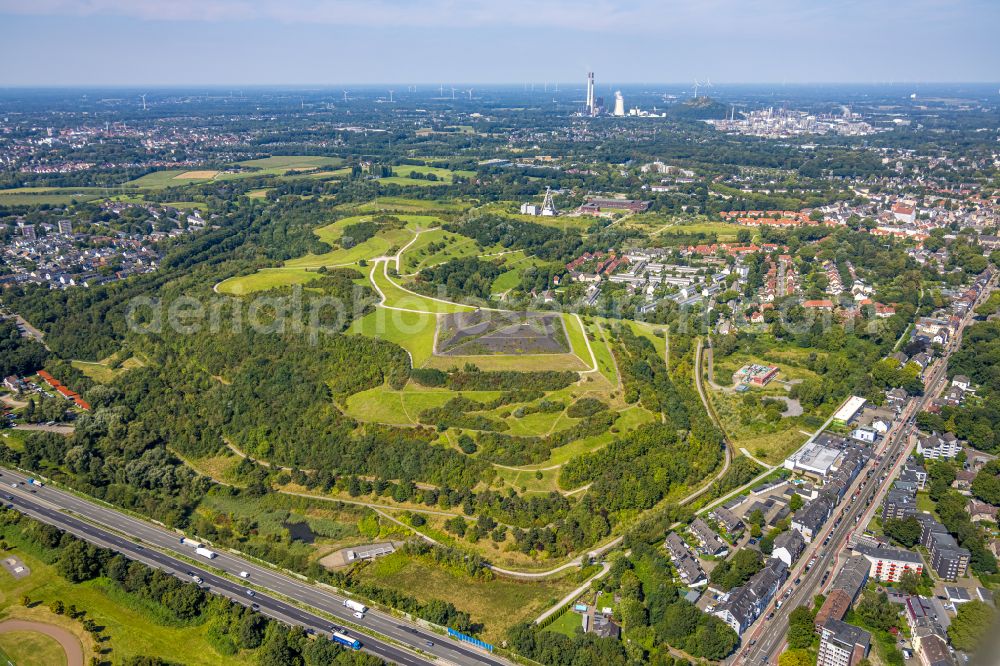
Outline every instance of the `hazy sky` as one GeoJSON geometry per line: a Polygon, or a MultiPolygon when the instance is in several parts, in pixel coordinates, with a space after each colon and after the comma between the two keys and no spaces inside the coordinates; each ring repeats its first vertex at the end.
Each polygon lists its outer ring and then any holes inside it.
{"type": "Polygon", "coordinates": [[[1000,0],[0,0],[0,85],[322,84],[396,82],[443,82],[509,83],[580,80],[587,69],[594,69],[603,82],[683,82],[706,77],[718,82],[813,82],[996,81],[1000,76],[1000,0]]]}

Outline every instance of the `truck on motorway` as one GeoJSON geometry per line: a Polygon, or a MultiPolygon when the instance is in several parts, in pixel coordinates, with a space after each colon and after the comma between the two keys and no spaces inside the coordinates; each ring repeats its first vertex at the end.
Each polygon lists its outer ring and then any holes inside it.
{"type": "Polygon", "coordinates": [[[341,645],[354,650],[361,650],[362,645],[358,640],[345,635],[339,632],[333,632],[331,635],[331,640],[341,645]]]}
{"type": "Polygon", "coordinates": [[[179,544],[195,548],[203,548],[204,544],[195,540],[184,537],[179,539],[179,544]]]}
{"type": "Polygon", "coordinates": [[[345,599],[342,605],[348,608],[355,612],[364,614],[368,610],[366,606],[356,601],[348,599],[345,599]]]}
{"type": "Polygon", "coordinates": [[[28,478],[28,483],[35,486],[39,487],[43,487],[43,483],[39,480],[34,478],[28,478]]]}
{"type": "Polygon", "coordinates": [[[208,559],[214,559],[217,555],[215,552],[203,547],[198,547],[195,551],[198,555],[202,556],[208,559]]]}

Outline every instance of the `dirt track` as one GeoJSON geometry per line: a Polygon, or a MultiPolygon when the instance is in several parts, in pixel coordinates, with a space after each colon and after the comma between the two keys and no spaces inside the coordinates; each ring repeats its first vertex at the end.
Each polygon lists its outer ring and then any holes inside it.
{"type": "Polygon", "coordinates": [[[33,631],[50,637],[58,642],[66,654],[68,666],[84,666],[83,648],[79,640],[68,630],[54,625],[38,622],[23,620],[7,620],[0,623],[0,633],[19,631],[33,631]]]}

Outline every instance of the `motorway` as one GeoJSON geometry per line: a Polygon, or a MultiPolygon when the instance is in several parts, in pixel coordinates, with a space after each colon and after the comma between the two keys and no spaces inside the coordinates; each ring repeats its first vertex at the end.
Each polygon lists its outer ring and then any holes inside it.
{"type": "Polygon", "coordinates": [[[466,666],[508,666],[507,660],[430,631],[415,623],[371,609],[360,619],[355,618],[351,610],[343,606],[344,596],[221,549],[213,549],[218,556],[201,564],[191,564],[189,560],[201,560],[193,548],[179,543],[180,535],[153,523],[130,516],[102,504],[47,485],[40,488],[27,485],[27,474],[1,467],[3,495],[18,510],[40,521],[54,525],[83,539],[187,580],[197,574],[209,591],[228,597],[243,605],[258,604],[261,613],[289,624],[315,630],[320,635],[329,634],[332,621],[282,599],[292,599],[298,604],[333,616],[362,642],[364,650],[389,662],[410,666],[432,663],[466,666]],[[236,582],[243,571],[250,573],[245,583],[236,582]],[[363,633],[365,629],[390,639],[379,638],[363,633]],[[251,585],[257,590],[253,598],[246,594],[251,585]],[[421,651],[422,655],[401,646],[421,651]],[[231,577],[219,575],[220,570],[231,577]]]}
{"type": "MultiPolygon", "coordinates": [[[[747,646],[730,658],[733,666],[741,664],[777,664],[778,657],[785,647],[789,613],[800,605],[811,605],[814,597],[832,580],[839,557],[854,530],[864,530],[872,512],[879,506],[882,496],[892,483],[898,468],[905,460],[908,450],[909,434],[913,431],[915,417],[946,385],[947,358],[959,347],[962,332],[971,320],[974,307],[961,323],[957,333],[949,343],[942,357],[933,363],[925,379],[925,390],[922,396],[910,401],[876,451],[882,456],[869,473],[862,473],[845,494],[845,499],[821,533],[817,535],[790,571],[789,579],[774,598],[783,600],[779,609],[770,604],[767,611],[743,635],[743,645],[747,646]],[[807,571],[807,566],[813,555],[817,559],[807,571]],[[859,496],[852,499],[856,489],[859,496]]],[[[992,281],[983,291],[977,305],[988,296],[993,287],[992,281]]]]}

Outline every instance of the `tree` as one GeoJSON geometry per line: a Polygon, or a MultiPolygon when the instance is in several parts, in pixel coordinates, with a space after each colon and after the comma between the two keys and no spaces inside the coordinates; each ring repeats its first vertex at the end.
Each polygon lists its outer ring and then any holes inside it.
{"type": "Polygon", "coordinates": [[[901,520],[891,519],[886,520],[883,526],[884,533],[907,548],[915,546],[919,542],[921,533],[921,526],[918,520],[913,516],[909,516],[901,520]]]}
{"type": "Polygon", "coordinates": [[[804,502],[803,498],[797,492],[791,496],[789,503],[789,509],[793,512],[797,510],[803,506],[804,502]]]}
{"type": "Polygon", "coordinates": [[[793,649],[784,651],[779,657],[778,662],[779,666],[814,666],[815,660],[807,650],[803,649],[793,649]]]}
{"type": "Polygon", "coordinates": [[[907,570],[902,575],[897,583],[897,587],[908,594],[914,595],[918,593],[921,582],[921,577],[914,570],[907,570]]]}
{"type": "Polygon", "coordinates": [[[887,595],[883,592],[879,593],[866,591],[856,610],[859,616],[870,626],[880,630],[886,631],[896,624],[898,617],[898,609],[888,601],[887,595]]]}
{"type": "Polygon", "coordinates": [[[1000,461],[994,460],[986,464],[975,477],[971,486],[972,495],[981,500],[994,506],[1000,506],[1000,461]]]}
{"type": "Polygon", "coordinates": [[[82,541],[75,539],[66,546],[62,548],[58,562],[58,568],[61,574],[70,582],[77,583],[93,579],[100,573],[100,563],[96,556],[96,549],[82,541]]]}
{"type": "Polygon", "coordinates": [[[948,634],[954,648],[968,652],[974,652],[991,626],[995,612],[990,606],[981,601],[975,600],[957,606],[957,615],[952,621],[948,628],[948,634]]]}
{"type": "Polygon", "coordinates": [[[789,627],[787,635],[789,646],[794,649],[804,649],[811,646],[815,637],[815,631],[814,616],[811,610],[806,606],[799,606],[790,613],[789,618],[789,627]]]}

